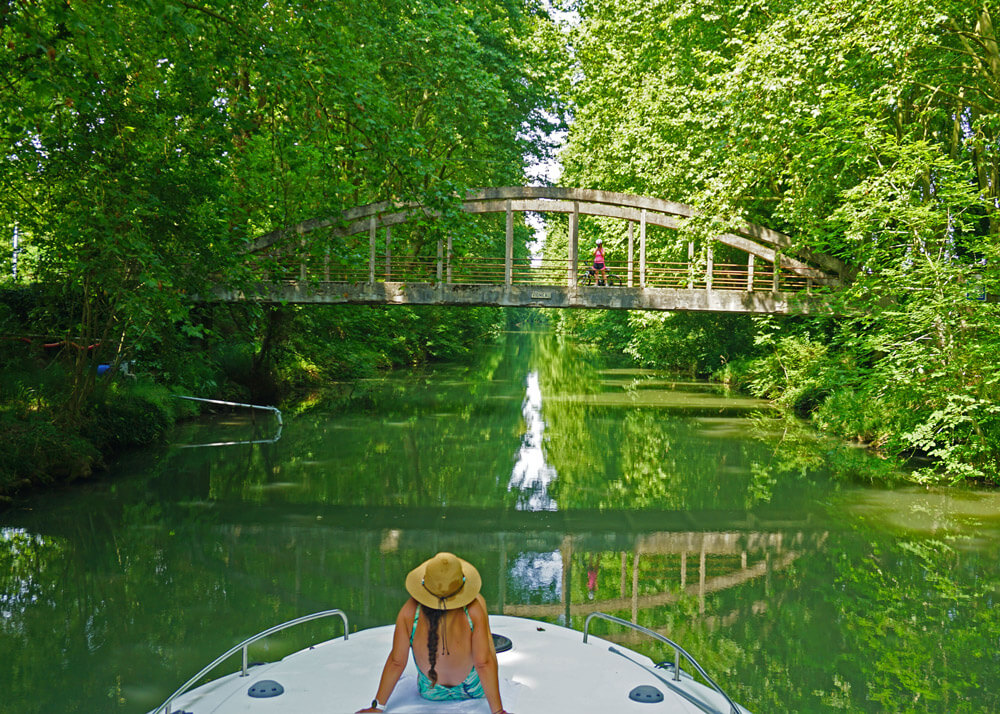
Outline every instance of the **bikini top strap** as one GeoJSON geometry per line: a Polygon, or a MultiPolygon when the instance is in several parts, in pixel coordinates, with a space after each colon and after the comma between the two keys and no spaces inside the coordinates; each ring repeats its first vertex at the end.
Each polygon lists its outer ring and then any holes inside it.
{"type": "MultiPolygon", "coordinates": [[[[411,629],[409,641],[411,646],[412,646],[414,636],[421,608],[419,602],[416,607],[412,628],[411,629]]],[[[474,624],[468,610],[468,606],[464,606],[464,611],[471,631],[474,631],[474,624]]]]}
{"type": "Polygon", "coordinates": [[[409,639],[411,647],[412,646],[414,635],[420,612],[420,604],[418,603],[415,610],[415,613],[409,639]]]}

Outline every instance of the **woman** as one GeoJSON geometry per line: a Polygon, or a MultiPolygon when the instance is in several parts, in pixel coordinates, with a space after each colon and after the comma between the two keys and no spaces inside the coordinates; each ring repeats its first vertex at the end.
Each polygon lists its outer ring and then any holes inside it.
{"type": "Polygon", "coordinates": [[[418,672],[418,689],[423,698],[436,701],[485,698],[492,714],[505,714],[500,696],[497,660],[490,629],[485,601],[480,594],[481,578],[475,567],[451,553],[441,552],[423,563],[408,574],[404,585],[411,596],[400,610],[396,620],[392,648],[384,667],[375,698],[369,707],[358,712],[381,712],[406,666],[411,647],[418,672]]]}
{"type": "Polygon", "coordinates": [[[607,273],[604,254],[603,241],[599,237],[596,241],[596,247],[594,252],[593,269],[597,278],[597,285],[606,285],[607,281],[607,273]]]}

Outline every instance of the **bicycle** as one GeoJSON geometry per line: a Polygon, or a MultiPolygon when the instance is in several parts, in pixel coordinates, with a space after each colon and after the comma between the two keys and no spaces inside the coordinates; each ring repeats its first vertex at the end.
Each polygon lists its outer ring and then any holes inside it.
{"type": "Polygon", "coordinates": [[[609,270],[605,270],[606,279],[602,279],[597,276],[597,271],[591,266],[584,271],[579,282],[587,287],[596,284],[598,286],[608,286],[619,287],[623,285],[623,281],[621,277],[613,273],[609,270]]]}

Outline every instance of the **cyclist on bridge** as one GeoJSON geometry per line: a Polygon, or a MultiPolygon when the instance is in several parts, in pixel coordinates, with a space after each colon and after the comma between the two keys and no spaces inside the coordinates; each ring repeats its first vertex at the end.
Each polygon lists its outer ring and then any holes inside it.
{"type": "Polygon", "coordinates": [[[608,276],[605,264],[603,245],[602,239],[598,238],[596,241],[596,248],[594,252],[593,264],[593,268],[597,278],[597,285],[606,285],[608,276]]]}

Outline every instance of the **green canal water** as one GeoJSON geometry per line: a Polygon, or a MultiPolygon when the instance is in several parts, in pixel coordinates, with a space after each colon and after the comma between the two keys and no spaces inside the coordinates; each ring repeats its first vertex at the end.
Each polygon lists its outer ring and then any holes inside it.
{"type": "MultiPolygon", "coordinates": [[[[281,433],[273,416],[225,415],[179,427],[167,446],[126,456],[103,478],[32,498],[0,514],[0,712],[15,714],[74,712],[147,712],[201,667],[238,641],[279,622],[326,608],[344,608],[354,629],[390,623],[404,598],[403,577],[415,564],[439,550],[454,551],[479,566],[490,610],[578,626],[597,609],[633,620],[680,642],[735,699],[756,712],[1000,712],[1000,493],[870,489],[844,477],[877,467],[864,452],[832,445],[775,417],[765,404],[641,370],[603,368],[594,358],[548,334],[508,334],[471,366],[438,367],[356,384],[349,407],[325,408],[321,403],[285,419],[281,433]]],[[[314,640],[338,635],[340,627],[320,622],[272,639],[251,652],[253,660],[275,659],[314,640]]],[[[669,657],[659,646],[598,622],[596,632],[659,658],[669,657]]]]}

